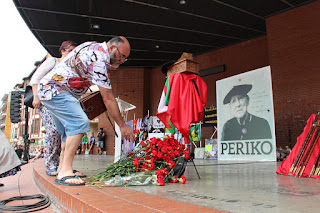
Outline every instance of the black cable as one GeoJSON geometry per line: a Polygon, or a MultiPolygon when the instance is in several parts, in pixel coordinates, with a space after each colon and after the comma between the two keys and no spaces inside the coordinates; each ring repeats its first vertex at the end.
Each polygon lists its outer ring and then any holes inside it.
{"type": "MultiPolygon", "coordinates": [[[[9,212],[24,213],[38,211],[46,208],[50,206],[52,204],[51,203],[50,199],[46,196],[40,194],[24,196],[21,196],[20,185],[20,177],[23,171],[21,171],[18,180],[18,187],[20,196],[14,197],[4,200],[0,201],[0,212],[9,212]],[[21,200],[23,204],[24,205],[14,206],[5,206],[6,204],[16,200],[21,200]],[[25,205],[23,201],[26,200],[30,200],[33,199],[40,199],[42,200],[34,204],[29,205],[25,205]]],[[[20,165],[21,167],[23,166],[21,165],[20,165]]]]}
{"type": "Polygon", "coordinates": [[[35,194],[37,195],[21,196],[14,197],[4,200],[0,201],[0,212],[8,212],[12,211],[17,212],[19,211],[19,213],[30,212],[38,211],[46,208],[50,206],[51,202],[49,198],[46,196],[39,194],[35,194]],[[41,199],[41,201],[37,202],[38,203],[28,205],[10,206],[5,206],[7,203],[18,200],[30,200],[33,199],[41,199]]]}

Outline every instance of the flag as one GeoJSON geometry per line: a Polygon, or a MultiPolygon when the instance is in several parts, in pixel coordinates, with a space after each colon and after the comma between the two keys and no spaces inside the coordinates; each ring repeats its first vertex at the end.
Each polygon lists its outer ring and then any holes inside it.
{"type": "Polygon", "coordinates": [[[166,113],[168,109],[169,101],[170,89],[172,85],[173,75],[167,77],[164,88],[161,95],[160,102],[158,106],[157,116],[165,125],[165,132],[168,133],[175,134],[175,127],[172,123],[170,119],[171,116],[170,115],[166,113]]]}
{"type": "Polygon", "coordinates": [[[190,133],[189,131],[191,123],[197,123],[203,119],[204,111],[204,107],[206,106],[207,94],[207,86],[203,80],[198,75],[187,73],[176,73],[169,76],[166,81],[161,97],[158,107],[157,117],[165,124],[166,128],[170,129],[177,128],[188,142],[190,133]]]}

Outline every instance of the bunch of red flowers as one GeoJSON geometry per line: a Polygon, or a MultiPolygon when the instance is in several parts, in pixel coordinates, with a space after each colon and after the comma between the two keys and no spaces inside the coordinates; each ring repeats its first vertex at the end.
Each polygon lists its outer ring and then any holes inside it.
{"type": "Polygon", "coordinates": [[[185,184],[186,180],[186,177],[183,175],[179,178],[176,176],[171,177],[170,180],[171,183],[175,183],[180,182],[181,184],[185,184]]]}
{"type": "Polygon", "coordinates": [[[172,137],[168,137],[163,140],[155,138],[145,141],[140,142],[141,147],[144,152],[142,156],[136,157],[138,156],[133,156],[133,163],[135,167],[135,172],[146,171],[156,171],[158,185],[164,186],[166,181],[175,182],[171,180],[176,179],[183,184],[185,183],[186,179],[183,175],[181,178],[173,177],[173,169],[176,163],[177,157],[184,157],[187,161],[190,157],[189,155],[190,151],[189,148],[186,148],[185,145],[181,144],[175,139],[172,137]]]}

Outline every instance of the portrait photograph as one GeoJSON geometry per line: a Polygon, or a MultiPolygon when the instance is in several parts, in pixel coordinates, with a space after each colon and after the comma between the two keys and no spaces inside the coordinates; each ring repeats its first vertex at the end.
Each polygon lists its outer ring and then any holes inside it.
{"type": "Polygon", "coordinates": [[[272,94],[271,73],[270,66],[244,73],[217,81],[216,86],[217,97],[218,139],[221,151],[219,156],[229,156],[234,159],[239,157],[250,158],[249,155],[255,160],[265,154],[272,155],[275,153],[275,134],[273,101],[272,94]]]}

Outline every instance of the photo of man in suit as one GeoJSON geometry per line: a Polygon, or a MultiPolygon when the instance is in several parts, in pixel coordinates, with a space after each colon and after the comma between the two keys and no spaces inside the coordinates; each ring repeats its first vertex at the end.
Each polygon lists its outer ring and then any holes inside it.
{"type": "Polygon", "coordinates": [[[244,140],[267,139],[272,139],[271,130],[268,121],[264,119],[251,114],[247,111],[249,106],[250,100],[248,93],[252,88],[252,84],[244,84],[242,85],[233,86],[233,87],[225,97],[223,101],[223,105],[229,105],[233,118],[225,122],[222,132],[222,136],[221,141],[238,140],[244,140]]]}

